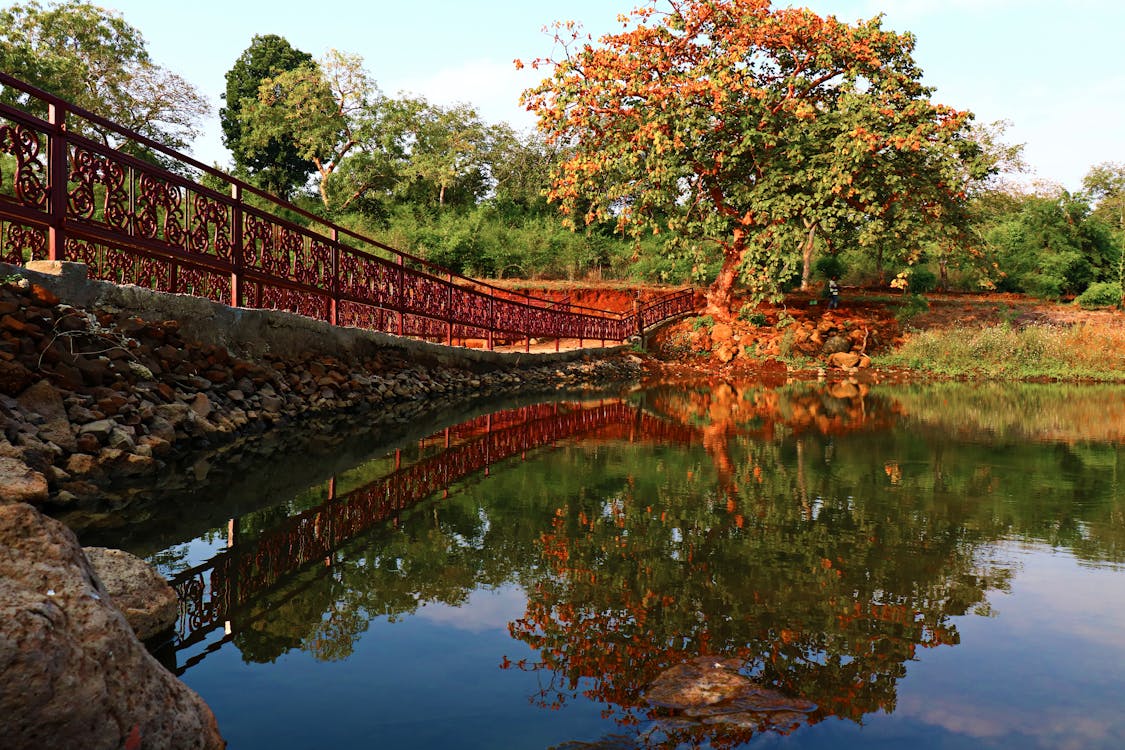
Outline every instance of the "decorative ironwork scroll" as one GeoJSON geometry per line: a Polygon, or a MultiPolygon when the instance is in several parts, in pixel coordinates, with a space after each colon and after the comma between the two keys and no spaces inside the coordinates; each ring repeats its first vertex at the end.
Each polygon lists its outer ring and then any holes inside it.
{"type": "MultiPolygon", "coordinates": [[[[16,167],[12,181],[12,195],[19,203],[36,208],[47,208],[48,185],[44,161],[41,155],[43,151],[42,134],[26,126],[0,119],[0,154],[7,154],[15,158],[16,167]]],[[[2,171],[0,173],[0,191],[4,188],[2,171]]]]}

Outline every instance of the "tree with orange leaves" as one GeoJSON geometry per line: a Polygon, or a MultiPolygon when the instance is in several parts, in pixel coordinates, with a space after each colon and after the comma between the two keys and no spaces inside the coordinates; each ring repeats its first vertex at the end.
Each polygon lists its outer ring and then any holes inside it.
{"type": "Polygon", "coordinates": [[[584,42],[575,23],[557,25],[561,56],[531,63],[551,68],[550,76],[523,96],[549,140],[574,148],[556,169],[549,194],[574,225],[615,219],[620,231],[669,233],[673,246],[722,263],[707,295],[711,312],[730,313],[732,287],[740,277],[760,297],[773,293],[803,257],[807,261],[816,238],[847,237],[864,245],[895,238],[907,256],[914,228],[945,218],[964,196],[964,182],[988,166],[978,162],[979,149],[967,133],[971,114],[933,103],[911,55],[914,36],[882,29],[880,17],[852,25],[802,9],[772,9],[769,0],[655,0],[621,19],[624,31],[584,42]]]}

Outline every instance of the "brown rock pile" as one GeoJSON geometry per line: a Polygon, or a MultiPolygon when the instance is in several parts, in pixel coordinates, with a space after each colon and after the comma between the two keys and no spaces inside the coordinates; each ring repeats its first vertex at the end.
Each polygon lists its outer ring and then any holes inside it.
{"type": "Polygon", "coordinates": [[[273,352],[255,360],[239,359],[222,346],[198,343],[181,334],[177,320],[148,320],[111,310],[84,310],[63,303],[48,290],[24,280],[0,284],[0,485],[5,488],[3,499],[62,507],[96,497],[106,480],[155,475],[172,457],[319,414],[380,409],[414,403],[417,409],[396,409],[397,420],[461,400],[521,390],[618,382],[640,376],[640,362],[629,358],[532,366],[429,366],[397,349],[384,349],[357,362],[293,352],[273,352]]]}

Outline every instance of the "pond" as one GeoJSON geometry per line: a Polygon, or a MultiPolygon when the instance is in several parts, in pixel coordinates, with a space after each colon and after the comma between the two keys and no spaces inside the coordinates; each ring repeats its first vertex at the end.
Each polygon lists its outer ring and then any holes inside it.
{"type": "Polygon", "coordinates": [[[218,492],[172,499],[126,530],[79,532],[85,543],[113,543],[145,556],[174,581],[184,601],[175,636],[159,656],[212,706],[231,749],[350,747],[497,748],[855,747],[970,748],[1121,748],[1125,741],[1125,388],[1036,385],[869,387],[852,384],[703,382],[638,391],[620,399],[552,401],[463,416],[425,438],[403,433],[344,467],[336,450],[287,456],[283,465],[246,467],[234,497],[218,492]]]}

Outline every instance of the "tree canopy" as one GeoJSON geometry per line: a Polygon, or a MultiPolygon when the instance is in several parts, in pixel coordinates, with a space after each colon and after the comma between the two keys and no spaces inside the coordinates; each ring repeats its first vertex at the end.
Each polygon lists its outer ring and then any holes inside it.
{"type": "Polygon", "coordinates": [[[292,137],[284,133],[257,140],[246,137],[241,117],[243,108],[256,106],[261,85],[265,80],[313,62],[312,54],[293,48],[286,39],[277,35],[254,35],[250,45],[239,57],[226,74],[225,106],[219,109],[224,144],[230,149],[236,169],[243,170],[252,177],[265,189],[283,198],[288,198],[295,189],[303,185],[315,167],[309,159],[302,157],[292,137]]]}
{"type": "Polygon", "coordinates": [[[655,1],[621,18],[625,31],[604,36],[597,44],[583,41],[574,23],[557,27],[564,54],[532,63],[550,68],[551,76],[523,96],[551,142],[572,145],[574,150],[556,169],[550,195],[575,222],[596,222],[612,216],[623,231],[668,232],[694,253],[722,256],[722,267],[708,295],[713,309],[728,311],[732,286],[740,272],[753,289],[770,292],[794,264],[792,249],[797,236],[809,241],[817,232],[850,236],[863,245],[890,237],[909,244],[914,227],[947,216],[952,205],[963,199],[966,175],[975,169],[976,143],[966,135],[971,114],[934,103],[911,56],[915,38],[883,29],[879,17],[852,25],[802,9],[771,9],[769,0],[672,0],[660,11],[655,1]]]}
{"type": "MultiPolygon", "coordinates": [[[[46,8],[35,2],[12,5],[0,11],[0,69],[169,147],[177,149],[187,148],[200,131],[200,124],[211,108],[205,98],[186,80],[151,61],[141,32],[123,20],[119,14],[80,0],[71,0],[46,8]]],[[[112,134],[88,122],[75,120],[68,126],[148,159],[154,156],[135,143],[123,143],[112,134]]],[[[7,91],[3,94],[10,100],[16,93],[7,91]]]]}

